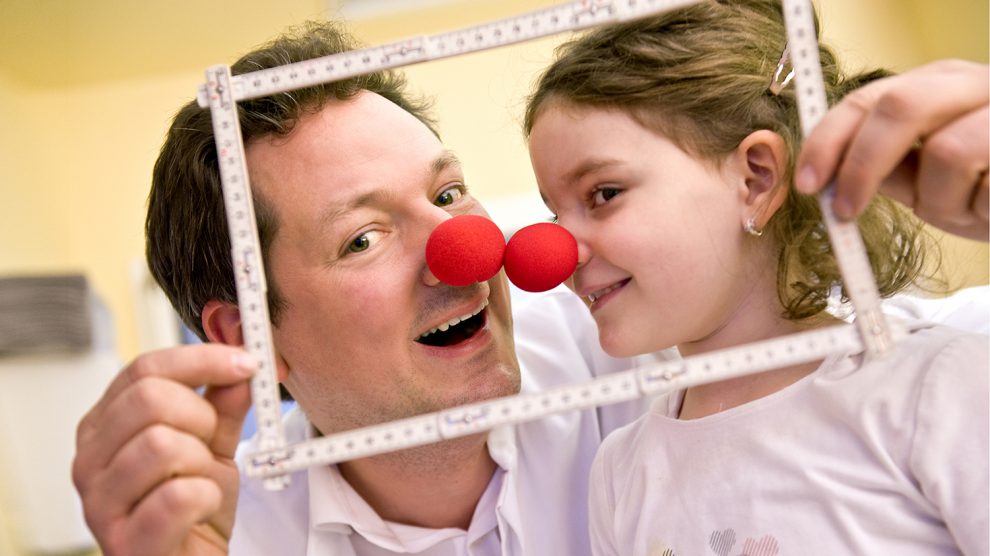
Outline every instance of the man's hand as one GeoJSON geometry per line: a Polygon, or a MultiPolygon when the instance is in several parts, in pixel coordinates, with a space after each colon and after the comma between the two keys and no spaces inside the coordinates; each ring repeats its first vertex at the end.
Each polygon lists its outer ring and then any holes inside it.
{"type": "Polygon", "coordinates": [[[834,177],[836,184],[834,210],[840,218],[851,219],[862,213],[877,190],[912,208],[919,217],[942,230],[967,238],[987,240],[989,202],[987,173],[990,154],[988,103],[990,75],[988,66],[956,60],[945,60],[871,83],[851,93],[829,111],[806,140],[797,161],[796,188],[805,193],[816,193],[834,177]]]}
{"type": "Polygon", "coordinates": [[[82,498],[86,520],[106,556],[196,554],[226,554],[234,519],[238,489],[238,472],[233,459],[243,421],[251,402],[248,380],[256,366],[243,350],[214,343],[174,348],[142,355],[125,367],[108,387],[103,396],[82,420],[77,428],[77,452],[73,465],[73,480],[82,498]],[[194,389],[206,385],[205,395],[201,396],[194,389]]]}

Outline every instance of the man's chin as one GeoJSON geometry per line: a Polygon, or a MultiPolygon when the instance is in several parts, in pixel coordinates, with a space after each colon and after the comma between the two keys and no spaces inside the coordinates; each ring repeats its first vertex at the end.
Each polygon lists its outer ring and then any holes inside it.
{"type": "Polygon", "coordinates": [[[520,377],[517,371],[502,370],[495,376],[489,375],[479,380],[475,380],[468,386],[463,388],[456,392],[450,392],[435,399],[433,411],[440,411],[464,405],[472,404],[498,398],[515,395],[520,392],[520,377]]]}

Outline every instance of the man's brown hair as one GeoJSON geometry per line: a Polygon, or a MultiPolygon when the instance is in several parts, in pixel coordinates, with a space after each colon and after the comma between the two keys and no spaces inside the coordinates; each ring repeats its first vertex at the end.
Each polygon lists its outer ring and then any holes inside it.
{"type": "MultiPolygon", "coordinates": [[[[154,167],[146,224],[146,255],[151,272],[187,326],[202,339],[206,340],[200,313],[209,300],[218,300],[233,303],[237,301],[229,238],[210,113],[193,101],[182,107],[174,118],[154,167]]],[[[384,71],[238,103],[239,118],[245,146],[262,137],[288,135],[302,116],[316,112],[332,99],[347,99],[364,90],[379,94],[414,115],[436,134],[435,124],[423,99],[409,97],[402,74],[384,71]]],[[[232,74],[237,75],[357,49],[360,45],[338,25],[330,22],[311,22],[296,28],[243,56],[231,66],[232,74]]],[[[254,192],[253,200],[268,283],[268,300],[271,320],[276,325],[284,305],[268,264],[268,249],[279,227],[278,215],[264,198],[254,192]]]]}

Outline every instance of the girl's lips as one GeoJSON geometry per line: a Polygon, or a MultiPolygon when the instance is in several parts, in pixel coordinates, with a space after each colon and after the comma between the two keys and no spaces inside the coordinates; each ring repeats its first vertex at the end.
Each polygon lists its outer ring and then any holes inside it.
{"type": "Polygon", "coordinates": [[[586,296],[591,310],[594,311],[601,307],[605,303],[614,297],[631,279],[627,278],[602,289],[594,291],[586,296]]]}

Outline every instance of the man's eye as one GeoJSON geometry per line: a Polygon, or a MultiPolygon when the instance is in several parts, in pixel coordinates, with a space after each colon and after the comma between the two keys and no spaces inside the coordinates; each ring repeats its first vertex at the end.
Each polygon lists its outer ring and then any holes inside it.
{"type": "Polygon", "coordinates": [[[370,240],[366,234],[362,234],[349,243],[348,248],[348,253],[355,253],[363,251],[367,249],[370,245],[370,240]]]}
{"type": "Polygon", "coordinates": [[[445,190],[439,194],[435,201],[435,205],[441,207],[449,206],[453,204],[458,200],[464,196],[464,187],[459,185],[445,190]]]}
{"type": "Polygon", "coordinates": [[[612,187],[601,187],[592,192],[592,205],[597,206],[604,205],[620,193],[620,189],[612,187]]]}
{"type": "Polygon", "coordinates": [[[372,245],[376,236],[377,232],[371,231],[360,234],[347,244],[346,249],[346,254],[360,253],[369,249],[372,245]]]}

